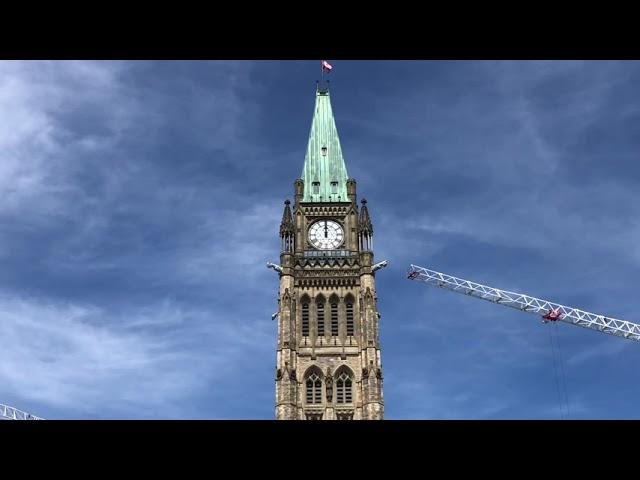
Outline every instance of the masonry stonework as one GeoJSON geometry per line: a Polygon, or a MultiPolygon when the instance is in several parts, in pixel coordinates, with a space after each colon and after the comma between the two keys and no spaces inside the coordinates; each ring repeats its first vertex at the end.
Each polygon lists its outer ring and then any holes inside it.
{"type": "Polygon", "coordinates": [[[373,248],[373,228],[366,201],[357,204],[356,181],[348,177],[331,108],[328,89],[317,89],[315,109],[302,177],[294,182],[294,204],[286,200],[280,229],[281,247],[279,276],[277,353],[276,358],[276,418],[286,420],[382,419],[384,411],[381,356],[373,248]]]}

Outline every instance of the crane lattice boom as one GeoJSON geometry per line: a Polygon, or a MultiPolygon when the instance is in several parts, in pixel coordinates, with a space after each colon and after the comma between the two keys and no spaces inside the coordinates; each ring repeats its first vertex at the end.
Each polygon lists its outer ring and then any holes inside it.
{"type": "Polygon", "coordinates": [[[599,315],[518,293],[498,289],[480,284],[415,265],[411,265],[408,276],[409,279],[416,280],[438,287],[496,303],[502,305],[541,316],[548,321],[560,320],[572,324],[640,342],[640,325],[625,321],[599,315]]]}
{"type": "Polygon", "coordinates": [[[9,406],[0,403],[0,419],[15,420],[43,420],[42,418],[29,414],[25,412],[9,406]]]}

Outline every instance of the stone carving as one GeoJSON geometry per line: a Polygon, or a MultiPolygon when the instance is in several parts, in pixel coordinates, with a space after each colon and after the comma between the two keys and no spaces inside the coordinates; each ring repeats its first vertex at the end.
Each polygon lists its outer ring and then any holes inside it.
{"type": "Polygon", "coordinates": [[[328,366],[325,379],[326,389],[326,396],[328,403],[332,403],[333,395],[333,376],[332,376],[330,368],[328,366]]]}
{"type": "Polygon", "coordinates": [[[283,295],[283,301],[285,308],[290,308],[291,304],[291,296],[288,288],[285,288],[285,291],[283,295]]]}

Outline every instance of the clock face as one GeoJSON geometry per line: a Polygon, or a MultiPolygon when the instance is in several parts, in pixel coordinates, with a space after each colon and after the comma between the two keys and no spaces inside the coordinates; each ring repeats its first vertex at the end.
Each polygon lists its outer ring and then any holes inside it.
{"type": "Polygon", "coordinates": [[[343,243],[344,233],[341,225],[334,221],[330,220],[322,220],[312,224],[309,230],[309,241],[315,248],[322,249],[336,249],[343,243]]]}

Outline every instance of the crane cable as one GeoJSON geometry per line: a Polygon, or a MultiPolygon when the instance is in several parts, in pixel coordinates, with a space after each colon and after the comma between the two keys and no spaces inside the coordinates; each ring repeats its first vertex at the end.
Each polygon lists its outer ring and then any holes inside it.
{"type": "Polygon", "coordinates": [[[562,398],[560,391],[560,387],[558,369],[557,361],[556,357],[556,353],[552,336],[552,332],[549,328],[549,340],[551,348],[554,372],[554,377],[560,413],[560,419],[563,419],[562,398]]]}
{"type": "Polygon", "coordinates": [[[562,351],[560,345],[560,335],[558,329],[558,325],[556,321],[554,326],[555,332],[555,336],[560,362],[560,366],[562,377],[562,384],[566,409],[567,419],[570,415],[569,404],[568,391],[566,378],[565,367],[565,363],[563,358],[562,351]]]}
{"type": "Polygon", "coordinates": [[[557,322],[553,322],[554,326],[549,329],[549,338],[551,346],[555,377],[555,381],[559,404],[560,412],[560,418],[564,419],[569,417],[569,403],[567,391],[564,363],[558,336],[557,326],[557,322]]]}

